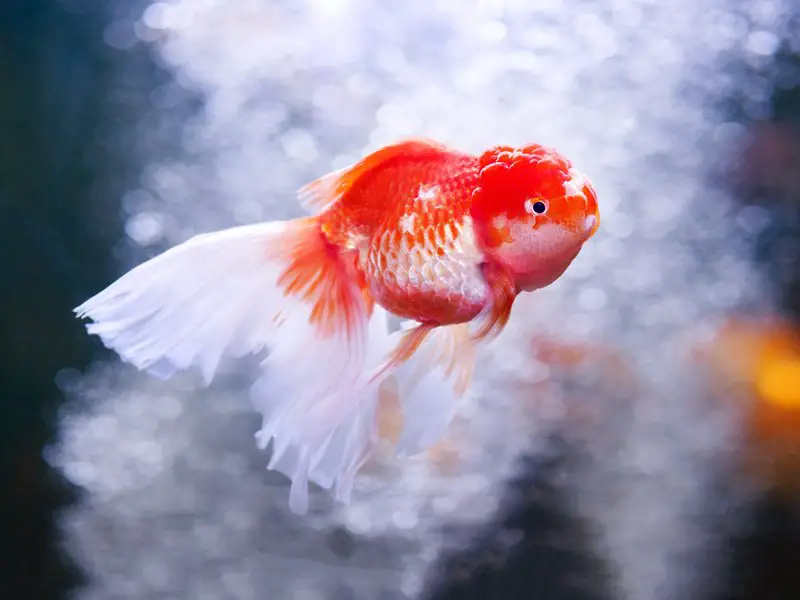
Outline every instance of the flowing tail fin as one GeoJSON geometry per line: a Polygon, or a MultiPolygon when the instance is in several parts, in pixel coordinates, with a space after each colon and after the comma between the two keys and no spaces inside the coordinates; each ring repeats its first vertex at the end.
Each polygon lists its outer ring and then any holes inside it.
{"type": "Polygon", "coordinates": [[[362,385],[369,352],[382,354],[388,339],[385,314],[374,309],[350,254],[331,246],[321,231],[318,217],[292,221],[257,224],[197,236],[142,264],[75,309],[78,316],[90,318],[89,333],[97,335],[126,362],[163,378],[189,368],[199,368],[206,383],[211,381],[223,356],[241,357],[268,348],[263,377],[252,388],[254,406],[264,414],[264,427],[258,438],[262,447],[275,438],[271,467],[285,472],[293,479],[290,505],[295,512],[305,512],[308,479],[328,488],[336,480],[338,497],[346,498],[352,476],[364,460],[374,434],[375,386],[362,385]]]}
{"type": "Polygon", "coordinates": [[[368,458],[378,440],[377,411],[383,383],[389,377],[396,378],[403,411],[404,424],[397,453],[409,456],[423,451],[443,435],[470,380],[475,361],[475,345],[465,324],[428,329],[398,363],[391,351],[404,348],[409,330],[389,335],[386,311],[373,305],[349,253],[330,246],[320,230],[318,217],[246,226],[195,237],[134,269],[76,309],[78,315],[95,321],[86,327],[130,364],[164,378],[189,368],[199,368],[206,382],[211,382],[222,356],[238,357],[268,349],[262,374],[251,390],[251,403],[263,416],[262,428],[255,437],[261,449],[273,444],[269,468],[285,473],[292,481],[289,506],[293,512],[302,514],[308,509],[308,481],[334,491],[336,499],[348,503],[356,473],[368,458]]]}
{"type": "Polygon", "coordinates": [[[265,361],[265,374],[252,390],[253,405],[265,416],[262,430],[256,435],[259,446],[263,448],[273,439],[273,454],[269,467],[284,473],[293,480],[289,507],[296,513],[305,513],[308,506],[307,480],[327,489],[333,488],[336,499],[345,503],[349,502],[355,476],[378,444],[379,405],[389,377],[395,380],[402,411],[403,425],[397,445],[397,455],[404,456],[419,454],[433,445],[443,436],[457,409],[459,400],[469,387],[475,364],[477,342],[472,339],[467,324],[430,329],[415,351],[398,363],[393,362],[392,356],[408,331],[419,323],[409,322],[404,330],[389,335],[387,313],[376,305],[370,320],[365,368],[359,382],[350,388],[334,393],[325,393],[317,380],[303,376],[293,365],[302,360],[304,348],[300,343],[284,344],[265,361]]]}
{"type": "Polygon", "coordinates": [[[138,266],[75,309],[76,315],[94,320],[87,327],[88,333],[97,335],[126,362],[163,378],[193,367],[200,368],[206,383],[211,382],[222,356],[239,357],[259,351],[285,336],[292,326],[310,323],[320,337],[335,337],[347,343],[357,362],[363,357],[369,308],[343,257],[330,251],[315,218],[244,226],[197,236],[138,266]]]}
{"type": "Polygon", "coordinates": [[[318,370],[337,369],[340,362],[318,363],[315,356],[309,365],[308,348],[296,337],[277,347],[264,362],[264,374],[251,390],[251,399],[254,407],[264,416],[262,429],[256,434],[257,445],[264,449],[272,440],[273,450],[269,468],[280,471],[292,479],[289,506],[294,513],[304,514],[308,507],[307,481],[312,481],[324,489],[333,489],[335,498],[344,503],[349,502],[355,475],[371,454],[378,440],[377,413],[381,381],[367,381],[364,373],[382,361],[390,346],[387,317],[383,309],[376,306],[370,319],[365,367],[356,383],[335,389],[324,385],[326,379],[313,376],[318,370]]]}

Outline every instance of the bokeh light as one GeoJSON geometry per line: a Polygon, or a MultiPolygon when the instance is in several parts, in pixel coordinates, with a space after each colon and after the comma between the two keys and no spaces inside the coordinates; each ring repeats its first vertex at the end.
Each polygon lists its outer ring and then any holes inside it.
{"type": "Polygon", "coordinates": [[[548,456],[554,435],[568,439],[585,457],[558,477],[574,512],[591,523],[592,537],[581,549],[610,565],[613,597],[640,600],[700,597],[725,558],[719,546],[753,489],[720,486],[738,446],[740,409],[711,401],[688,348],[711,335],[730,310],[768,310],[775,304],[753,259],[755,238],[770,219],[761,209],[736,205],[718,175],[732,164],[749,131],[725,107],[729,97],[738,97],[750,119],[768,113],[767,70],[782,42],[800,46],[788,19],[789,1],[587,0],[429,0],[424,2],[173,0],[135,5],[120,1],[102,39],[119,52],[148,53],[171,75],[153,89],[130,130],[144,166],[139,181],[120,200],[126,238],[119,242],[120,271],[198,232],[302,214],[294,195],[299,186],[399,137],[424,135],[474,152],[498,143],[519,144],[533,141],[557,147],[590,175],[599,195],[602,227],[561,280],[519,301],[507,332],[482,350],[481,371],[446,440],[434,452],[409,460],[382,453],[363,469],[350,506],[336,505],[316,489],[309,516],[290,516],[286,478],[265,470],[268,456],[258,451],[252,437],[259,425],[245,397],[252,365],[231,364],[208,390],[192,374],[161,383],[109,359],[84,372],[62,371],[58,381],[70,401],[62,417],[62,438],[46,457],[89,495],[61,518],[65,536],[91,577],[80,598],[419,598],[432,563],[452,541],[445,530],[478,528],[494,515],[524,456],[548,456]],[[592,372],[565,368],[537,354],[535,339],[594,348],[617,358],[592,372]],[[743,62],[757,75],[738,74],[743,62]]]}

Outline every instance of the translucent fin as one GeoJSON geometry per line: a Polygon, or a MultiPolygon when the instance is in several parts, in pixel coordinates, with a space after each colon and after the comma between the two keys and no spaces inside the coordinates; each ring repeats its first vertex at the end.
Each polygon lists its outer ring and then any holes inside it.
{"type": "Polygon", "coordinates": [[[434,141],[419,139],[411,139],[384,147],[366,156],[352,166],[328,174],[308,184],[300,189],[298,193],[298,198],[302,206],[313,214],[317,214],[331,207],[345,194],[352,188],[359,179],[373,170],[385,167],[387,162],[401,157],[410,158],[427,158],[439,156],[446,156],[454,151],[447,147],[434,141]]]}
{"type": "MultiPolygon", "coordinates": [[[[255,408],[264,416],[262,429],[255,436],[261,449],[273,442],[272,456],[269,467],[291,477],[290,509],[302,515],[308,508],[308,481],[313,482],[325,489],[333,489],[336,500],[349,503],[354,477],[369,456],[377,442],[377,411],[380,381],[369,383],[363,378],[347,387],[333,388],[324,384],[344,368],[347,357],[324,348],[326,343],[311,349],[298,341],[303,337],[302,328],[292,342],[282,345],[264,361],[264,375],[252,389],[251,399],[255,408]],[[317,356],[324,356],[326,360],[316,360],[317,356]]],[[[383,358],[390,348],[386,312],[376,306],[369,323],[367,366],[383,358]]]]}
{"type": "Polygon", "coordinates": [[[434,330],[436,326],[428,324],[414,324],[416,325],[406,330],[401,333],[392,350],[378,369],[374,370],[370,377],[369,381],[373,381],[385,378],[401,364],[407,361],[418,349],[430,332],[434,330]]]}
{"type": "Polygon", "coordinates": [[[263,349],[274,333],[273,319],[285,300],[275,285],[280,266],[266,260],[267,247],[286,232],[287,225],[283,223],[265,223],[196,236],[135,268],[75,309],[76,315],[94,320],[87,327],[88,333],[97,335],[124,360],[161,378],[167,378],[184,369],[198,366],[206,382],[211,382],[222,355],[241,356],[263,349]]]}
{"type": "Polygon", "coordinates": [[[312,214],[317,214],[323,212],[331,206],[338,200],[340,193],[337,188],[340,182],[341,176],[345,173],[346,169],[340,169],[324,176],[302,187],[298,192],[298,199],[302,207],[312,214]]]}
{"type": "Polygon", "coordinates": [[[443,436],[455,413],[459,400],[470,386],[475,366],[477,343],[472,338],[467,324],[437,327],[429,332],[416,351],[404,362],[394,368],[393,373],[398,383],[399,394],[403,412],[404,427],[397,445],[398,456],[411,456],[424,451],[435,443],[443,436]]]}
{"type": "Polygon", "coordinates": [[[282,342],[285,336],[280,333],[289,316],[300,322],[312,321],[316,331],[308,330],[305,343],[313,343],[314,336],[335,336],[357,358],[364,355],[367,313],[361,290],[346,278],[346,270],[324,246],[318,226],[313,219],[245,226],[197,236],[138,266],[75,309],[76,315],[94,320],[86,327],[89,333],[97,335],[124,360],[161,378],[167,378],[179,371],[194,367],[199,368],[206,383],[211,382],[222,356],[240,357],[282,342]]]}
{"type": "Polygon", "coordinates": [[[370,450],[374,435],[374,406],[378,388],[363,381],[369,349],[377,357],[385,356],[387,339],[385,312],[376,311],[370,324],[368,296],[352,271],[353,258],[329,246],[314,218],[281,223],[266,223],[198,236],[137,267],[76,309],[77,314],[95,321],[87,327],[128,362],[162,377],[196,366],[210,383],[222,355],[242,356],[268,347],[263,374],[251,391],[254,407],[264,415],[264,426],[257,439],[263,448],[273,436],[275,441],[271,466],[291,477],[290,508],[303,513],[308,503],[307,481],[315,481],[324,487],[336,486],[337,498],[348,499],[353,477],[370,450]],[[373,334],[368,347],[368,326],[373,334]]]}

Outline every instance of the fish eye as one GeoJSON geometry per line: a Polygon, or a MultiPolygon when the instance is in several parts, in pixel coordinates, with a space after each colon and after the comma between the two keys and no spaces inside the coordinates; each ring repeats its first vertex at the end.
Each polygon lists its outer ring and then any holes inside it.
{"type": "Polygon", "coordinates": [[[532,204],[532,209],[535,214],[541,214],[545,213],[547,209],[547,205],[542,201],[537,201],[532,204]]]}

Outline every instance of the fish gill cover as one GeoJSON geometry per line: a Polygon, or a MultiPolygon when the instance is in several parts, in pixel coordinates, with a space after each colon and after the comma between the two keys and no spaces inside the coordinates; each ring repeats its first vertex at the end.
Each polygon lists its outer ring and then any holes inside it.
{"type": "Polygon", "coordinates": [[[246,400],[247,373],[229,365],[226,376],[206,391],[190,375],[162,383],[112,361],[97,364],[85,374],[63,373],[60,381],[72,402],[63,417],[62,440],[48,455],[69,479],[89,491],[84,501],[61,519],[67,542],[91,577],[80,598],[335,598],[418,597],[428,569],[449,541],[444,529],[479,527],[492,518],[522,455],[547,456],[552,433],[571,437],[586,457],[558,479],[576,516],[589,522],[595,535],[575,550],[597,555],[611,567],[613,597],[641,600],[687,597],[709,573],[719,517],[741,500],[714,490],[734,435],[732,416],[701,408],[676,333],[711,324],[722,310],[769,303],[748,260],[750,223],[738,218],[725,191],[709,183],[709,174],[744,134],[720,109],[721,97],[737,85],[755,115],[765,107],[765,82],[735,80],[726,66],[731,57],[766,63],[777,49],[784,3],[677,0],[672,2],[552,0],[376,2],[366,0],[262,1],[174,0],[136,6],[118,1],[104,38],[123,52],[149,52],[174,77],[153,90],[133,132],[148,167],[121,202],[128,238],[121,245],[121,270],[200,231],[301,214],[293,193],[301,184],[402,136],[424,135],[475,152],[494,144],[543,143],[557,147],[593,178],[602,212],[601,229],[559,282],[518,302],[508,331],[484,351],[476,387],[464,403],[441,452],[409,461],[381,455],[363,470],[349,506],[336,505],[315,490],[307,517],[288,515],[286,478],[264,470],[268,458],[252,441],[259,422],[246,400]],[[582,342],[610,341],[627,358],[640,383],[631,400],[619,389],[586,388],[576,394],[603,417],[585,430],[564,416],[567,387],[529,352],[532,335],[582,342]],[[515,384],[550,378],[558,385],[536,394],[515,384]]]}

